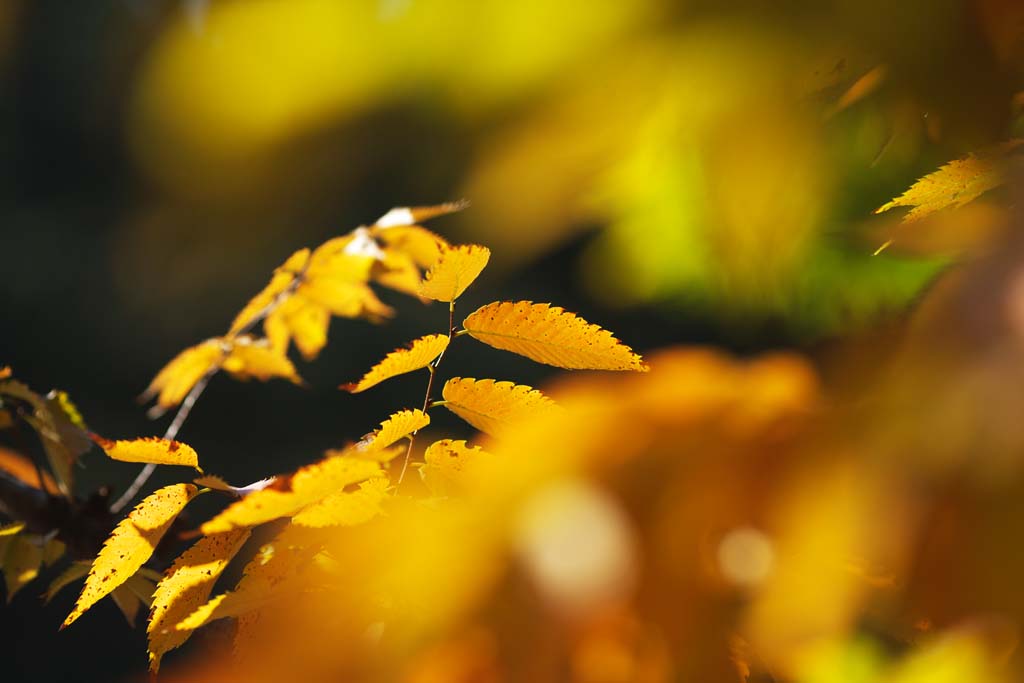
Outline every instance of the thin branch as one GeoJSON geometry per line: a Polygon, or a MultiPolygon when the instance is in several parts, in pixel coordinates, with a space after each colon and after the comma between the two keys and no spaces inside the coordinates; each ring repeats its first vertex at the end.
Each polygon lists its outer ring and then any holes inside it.
{"type": "MultiPolygon", "coordinates": [[[[437,368],[444,356],[447,349],[447,346],[431,364],[427,366],[429,371],[429,377],[425,393],[422,410],[424,413],[432,406],[431,395],[437,368]]],[[[396,488],[401,485],[407,470],[409,464],[414,443],[418,430],[412,433],[409,437],[409,442],[400,473],[396,484],[396,488]]],[[[454,334],[454,310],[455,304],[454,300],[449,303],[449,321],[448,338],[450,342],[454,334]]]]}

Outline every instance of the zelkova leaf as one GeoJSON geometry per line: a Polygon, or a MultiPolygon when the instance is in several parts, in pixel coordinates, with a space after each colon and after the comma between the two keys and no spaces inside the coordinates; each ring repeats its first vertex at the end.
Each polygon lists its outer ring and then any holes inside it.
{"type": "Polygon", "coordinates": [[[206,602],[215,583],[227,565],[251,534],[249,529],[237,529],[226,533],[203,537],[179,557],[175,561],[157,586],[153,597],[148,627],[150,670],[157,673],[163,654],[183,644],[191,635],[191,631],[175,629],[176,624],[206,602]]]}
{"type": "Polygon", "coordinates": [[[874,213],[880,213],[898,206],[913,207],[902,219],[903,223],[914,222],[942,209],[961,207],[1004,182],[1010,153],[1024,143],[1024,139],[1014,139],[988,150],[949,162],[935,171],[921,178],[900,196],[878,208],[874,213]]]}
{"type": "Polygon", "coordinates": [[[364,523],[381,513],[381,505],[388,493],[389,482],[387,478],[380,477],[361,483],[357,491],[335,493],[308,507],[293,517],[292,522],[300,526],[316,528],[339,526],[352,526],[364,523]]]}
{"type": "Polygon", "coordinates": [[[181,442],[153,437],[140,438],[131,440],[108,440],[93,434],[92,438],[95,443],[100,446],[109,457],[115,460],[127,462],[190,466],[198,469],[198,456],[195,450],[190,446],[181,442]]]}
{"type": "Polygon", "coordinates": [[[448,335],[435,334],[422,337],[410,343],[408,347],[395,350],[378,363],[357,382],[346,384],[339,387],[352,393],[359,393],[390,378],[426,367],[446,349],[449,343],[448,335]]]}
{"type": "Polygon", "coordinates": [[[471,447],[463,440],[442,439],[431,444],[424,453],[424,463],[420,469],[420,474],[424,482],[434,495],[445,496],[462,491],[468,473],[482,460],[493,456],[478,446],[471,447]]]}
{"type": "Polygon", "coordinates": [[[406,409],[393,414],[386,420],[382,422],[379,429],[363,438],[355,447],[355,451],[360,454],[365,454],[371,452],[383,451],[400,439],[421,429],[431,423],[428,415],[419,409],[406,409]]]}
{"type": "Polygon", "coordinates": [[[528,386],[490,379],[456,378],[447,381],[442,390],[445,407],[474,427],[489,434],[498,434],[517,422],[530,417],[547,413],[558,409],[557,404],[539,391],[528,386]]]}
{"type": "Polygon", "coordinates": [[[460,245],[442,248],[440,257],[426,274],[419,293],[428,298],[440,301],[451,302],[458,298],[479,275],[487,264],[490,256],[490,250],[485,247],[477,245],[460,245]]]}
{"type": "Polygon", "coordinates": [[[248,494],[202,525],[202,532],[207,535],[224,532],[239,527],[252,527],[280,517],[290,517],[310,505],[344,488],[381,474],[380,466],[376,462],[344,456],[334,456],[301,468],[292,474],[279,476],[268,487],[248,494]]]}
{"type": "Polygon", "coordinates": [[[135,573],[151,556],[156,546],[184,507],[198,492],[197,486],[189,484],[174,484],[158,490],[147,497],[120,522],[107,540],[94,561],[84,587],[73,610],[60,628],[69,626],[94,604],[135,573]]]}
{"type": "Polygon", "coordinates": [[[562,368],[645,372],[649,369],[640,356],[619,341],[608,331],[556,306],[528,301],[514,302],[496,302],[483,306],[466,318],[462,325],[468,334],[490,346],[522,355],[535,361],[562,368]]]}
{"type": "Polygon", "coordinates": [[[306,248],[295,252],[283,265],[276,269],[269,284],[248,302],[232,323],[228,336],[236,336],[252,324],[289,288],[304,271],[310,261],[310,250],[306,248]]]}

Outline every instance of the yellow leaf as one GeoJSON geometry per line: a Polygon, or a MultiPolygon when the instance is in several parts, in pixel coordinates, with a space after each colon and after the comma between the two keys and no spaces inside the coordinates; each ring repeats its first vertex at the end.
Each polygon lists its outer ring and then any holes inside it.
{"type": "Polygon", "coordinates": [[[381,513],[381,504],[387,494],[389,482],[386,478],[381,477],[362,482],[357,491],[335,493],[306,508],[294,517],[292,521],[297,525],[316,528],[336,526],[351,526],[364,523],[381,513]]]}
{"type": "Polygon", "coordinates": [[[110,595],[115,604],[122,613],[129,625],[134,628],[135,620],[142,603],[138,596],[123,584],[113,589],[110,595]]]}
{"type": "Polygon", "coordinates": [[[270,486],[248,494],[202,525],[202,532],[207,535],[224,532],[239,527],[252,527],[280,517],[290,517],[306,507],[349,486],[381,474],[380,466],[375,462],[347,457],[329,457],[321,461],[305,466],[290,475],[278,476],[270,486]]]}
{"type": "Polygon", "coordinates": [[[62,589],[78,579],[84,577],[89,573],[90,563],[86,561],[82,561],[73,563],[55,579],[50,584],[44,596],[45,602],[49,602],[62,589]]]}
{"type": "Polygon", "coordinates": [[[293,296],[276,308],[264,321],[264,330],[272,348],[282,354],[287,352],[289,340],[293,339],[302,356],[308,361],[316,357],[320,351],[326,344],[330,318],[330,312],[324,307],[309,301],[299,296],[293,296]]]}
{"type": "Polygon", "coordinates": [[[473,281],[477,278],[489,261],[490,250],[485,247],[477,245],[460,245],[452,247],[446,247],[442,249],[440,258],[429,270],[420,289],[420,295],[440,301],[451,302],[458,298],[473,281]]]}
{"type": "Polygon", "coordinates": [[[356,448],[358,452],[364,453],[382,451],[396,442],[400,439],[421,429],[431,423],[428,415],[419,409],[406,409],[393,414],[386,420],[382,422],[380,428],[360,441],[356,448]]]}
{"type": "Polygon", "coordinates": [[[157,415],[167,409],[179,404],[194,386],[206,373],[219,364],[226,353],[226,349],[220,339],[213,338],[182,351],[157,374],[140,398],[145,401],[157,395],[157,415]]]}
{"type": "Polygon", "coordinates": [[[43,555],[43,562],[45,566],[50,566],[62,557],[67,549],[65,544],[55,538],[53,538],[46,542],[42,549],[43,555]]]}
{"type": "Polygon", "coordinates": [[[42,547],[29,536],[23,534],[11,537],[6,544],[6,552],[3,561],[3,570],[7,593],[8,603],[20,589],[37,577],[43,558],[42,547]]]}
{"type": "Polygon", "coordinates": [[[198,492],[197,486],[189,484],[174,484],[158,490],[146,498],[137,506],[115,528],[94,561],[84,587],[73,610],[61,626],[65,629],[94,604],[136,572],[151,556],[156,546],[183,508],[198,492]]]}
{"type": "Polygon", "coordinates": [[[303,383],[292,362],[281,352],[262,340],[255,340],[250,337],[240,337],[235,339],[229,355],[222,363],[223,369],[240,379],[254,378],[264,381],[274,377],[281,377],[298,384],[303,383]]]}
{"type": "Polygon", "coordinates": [[[269,284],[250,301],[236,317],[231,326],[228,335],[230,337],[235,336],[252,324],[264,311],[274,303],[276,299],[292,285],[298,275],[303,273],[308,264],[310,257],[310,249],[301,249],[293,254],[283,265],[276,269],[269,284]]]}
{"type": "Polygon", "coordinates": [[[556,306],[521,301],[517,302],[495,302],[480,308],[465,319],[463,326],[471,336],[493,347],[519,354],[538,362],[567,369],[617,370],[646,372],[648,368],[639,355],[620,342],[608,331],[556,306]]]}
{"type": "Polygon", "coordinates": [[[420,470],[420,474],[428,488],[437,496],[446,496],[461,490],[467,473],[483,458],[493,457],[478,446],[468,447],[465,440],[442,439],[431,444],[424,453],[424,464],[420,470]]]}
{"type": "Polygon", "coordinates": [[[108,440],[93,434],[92,438],[106,453],[109,457],[115,460],[126,462],[189,466],[198,469],[198,457],[196,451],[190,446],[181,442],[154,437],[140,438],[132,440],[108,440]]]}
{"type": "Polygon", "coordinates": [[[25,527],[25,522],[11,522],[11,523],[0,525],[0,537],[8,537],[18,535],[25,527]]]}
{"type": "Polygon", "coordinates": [[[371,275],[373,281],[391,289],[413,296],[419,297],[419,292],[422,282],[422,275],[419,267],[413,257],[405,253],[390,249],[386,249],[381,260],[374,263],[371,275]]]}
{"type": "Polygon", "coordinates": [[[313,253],[305,278],[306,282],[324,278],[329,278],[354,283],[368,283],[371,268],[375,260],[382,255],[380,248],[367,230],[363,228],[352,231],[347,235],[329,240],[316,249],[313,253]]]}
{"type": "Polygon", "coordinates": [[[310,280],[299,287],[298,293],[307,300],[323,307],[335,316],[350,318],[365,318],[375,322],[394,315],[394,310],[382,302],[368,285],[363,282],[330,277],[322,277],[310,280]]]}
{"type": "Polygon", "coordinates": [[[215,583],[227,565],[251,534],[248,529],[237,529],[226,533],[203,537],[177,559],[157,586],[153,598],[148,628],[150,670],[156,673],[164,653],[183,644],[191,636],[191,631],[174,629],[176,624],[206,602],[215,583]]]}
{"type": "Polygon", "coordinates": [[[416,225],[382,227],[376,226],[372,229],[373,235],[381,240],[387,247],[386,252],[394,250],[406,255],[420,268],[429,269],[435,264],[440,256],[442,249],[448,246],[445,240],[431,231],[416,225]]]}
{"type": "Polygon", "coordinates": [[[211,599],[183,619],[174,627],[178,630],[191,631],[211,621],[223,618],[240,616],[251,612],[277,599],[279,590],[289,585],[289,581],[299,577],[301,569],[318,548],[294,542],[288,531],[294,527],[289,526],[261,548],[243,569],[243,575],[233,591],[219,595],[211,599]]]}
{"type": "Polygon", "coordinates": [[[914,222],[942,209],[961,207],[1004,182],[1010,153],[1024,143],[1024,139],[1014,139],[979,154],[970,154],[966,157],[948,163],[932,173],[921,178],[900,196],[877,209],[874,213],[880,213],[898,206],[914,207],[903,218],[902,223],[914,222]]]}
{"type": "Polygon", "coordinates": [[[528,386],[490,379],[456,378],[447,381],[442,390],[445,407],[479,430],[493,435],[500,433],[511,425],[526,418],[556,410],[558,405],[539,391],[528,386]]]}
{"type": "Polygon", "coordinates": [[[339,387],[352,393],[359,393],[392,377],[425,368],[446,349],[449,343],[448,335],[435,334],[422,337],[414,341],[406,348],[398,349],[390,353],[362,377],[358,382],[346,384],[339,387]]]}

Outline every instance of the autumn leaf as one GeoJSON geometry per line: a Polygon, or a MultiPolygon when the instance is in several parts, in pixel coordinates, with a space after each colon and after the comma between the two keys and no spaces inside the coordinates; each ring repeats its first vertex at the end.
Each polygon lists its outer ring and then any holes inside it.
{"type": "Polygon", "coordinates": [[[419,266],[412,256],[396,250],[386,249],[381,259],[375,262],[371,271],[371,277],[373,281],[384,286],[411,296],[420,297],[419,293],[422,282],[422,274],[419,266]]]}
{"type": "Polygon", "coordinates": [[[294,340],[296,346],[306,361],[314,359],[326,344],[331,312],[324,307],[297,296],[293,296],[278,306],[264,321],[264,330],[272,348],[280,354],[286,354],[290,340],[294,340]]]}
{"type": "Polygon", "coordinates": [[[538,362],[563,368],[646,372],[648,368],[639,355],[620,342],[608,331],[556,306],[521,301],[517,302],[496,302],[483,306],[466,318],[463,324],[465,331],[475,338],[493,347],[522,355],[538,362]]]}
{"type": "Polygon", "coordinates": [[[274,519],[295,515],[304,508],[332,494],[340,491],[346,486],[380,475],[380,466],[375,462],[347,457],[336,456],[302,467],[293,474],[278,476],[274,482],[265,488],[248,494],[202,525],[202,532],[207,535],[224,532],[239,527],[252,527],[274,519]]]}
{"type": "Polygon", "coordinates": [[[126,462],[189,466],[198,469],[198,456],[195,450],[190,446],[181,442],[153,437],[140,438],[131,440],[108,440],[93,434],[92,440],[103,449],[109,457],[115,460],[126,462]]]}
{"type": "Polygon", "coordinates": [[[416,225],[378,226],[372,228],[372,234],[385,244],[385,253],[395,251],[409,257],[419,268],[430,269],[437,261],[443,248],[447,247],[448,243],[438,235],[429,230],[416,225]]]}
{"type": "Polygon", "coordinates": [[[447,381],[442,390],[444,406],[474,427],[489,434],[499,434],[511,424],[527,418],[557,410],[557,405],[542,393],[528,386],[490,379],[456,378],[447,381]]]}
{"type": "Polygon", "coordinates": [[[55,579],[50,583],[44,597],[45,602],[49,602],[58,592],[78,579],[84,577],[89,573],[90,563],[86,561],[82,561],[72,563],[55,579]]]}
{"type": "Polygon", "coordinates": [[[390,353],[362,377],[358,382],[346,384],[339,387],[352,393],[359,393],[392,377],[425,368],[447,348],[449,341],[448,335],[435,334],[422,337],[414,341],[406,348],[398,349],[390,353]]]}
{"type": "Polygon", "coordinates": [[[301,249],[293,254],[283,265],[276,269],[269,284],[254,297],[248,303],[233,321],[228,333],[229,338],[237,335],[258,320],[259,316],[269,309],[283,293],[287,291],[304,271],[310,260],[310,249],[301,249]]]}
{"type": "Polygon", "coordinates": [[[424,453],[424,463],[420,468],[420,474],[424,482],[434,495],[445,496],[462,490],[465,483],[466,473],[482,460],[493,456],[478,446],[469,447],[465,440],[442,439],[431,444],[424,453]]]}
{"type": "Polygon", "coordinates": [[[921,178],[900,196],[878,208],[875,213],[881,213],[898,206],[913,207],[902,219],[903,223],[915,222],[939,210],[961,207],[1004,182],[1011,152],[1024,143],[1024,139],[1014,139],[979,154],[970,154],[963,158],[948,163],[932,173],[921,178]]]}
{"type": "Polygon", "coordinates": [[[189,484],[174,484],[158,490],[147,497],[120,522],[111,534],[93,563],[87,580],[74,608],[62,625],[62,629],[70,625],[94,604],[136,572],[151,556],[156,546],[183,508],[198,492],[197,486],[189,484]]]}
{"type": "Polygon", "coordinates": [[[176,559],[156,588],[153,598],[148,627],[150,670],[157,673],[163,654],[183,644],[191,635],[191,631],[175,629],[176,624],[206,602],[215,583],[227,565],[251,534],[248,529],[237,529],[225,533],[203,537],[176,559]]]}
{"type": "Polygon", "coordinates": [[[22,587],[37,577],[43,560],[43,552],[41,544],[27,534],[17,534],[6,540],[4,551],[0,553],[6,587],[7,603],[11,601],[14,596],[22,587]]]}
{"type": "Polygon", "coordinates": [[[440,257],[427,273],[420,289],[420,295],[439,301],[450,302],[458,298],[479,275],[487,264],[490,257],[490,250],[485,247],[477,245],[460,245],[452,247],[446,247],[442,249],[440,257]]]}
{"type": "Polygon", "coordinates": [[[140,397],[141,401],[146,402],[155,396],[157,400],[155,408],[149,412],[151,417],[156,417],[166,410],[179,404],[199,380],[219,364],[229,351],[216,337],[184,350],[161,369],[140,397]]]}
{"type": "Polygon", "coordinates": [[[254,378],[265,381],[275,377],[281,377],[298,384],[303,383],[292,362],[281,352],[263,340],[256,340],[249,337],[239,337],[233,341],[230,353],[222,364],[224,370],[241,379],[254,378]]]}
{"type": "Polygon", "coordinates": [[[26,484],[35,488],[41,488],[53,495],[59,495],[57,484],[47,472],[42,471],[42,481],[40,485],[39,474],[41,470],[34,465],[28,458],[16,452],[0,446],[0,469],[26,484]]]}
{"type": "Polygon", "coordinates": [[[367,522],[381,512],[381,504],[388,493],[389,481],[382,477],[362,482],[356,491],[335,493],[304,509],[292,519],[293,523],[302,526],[316,528],[339,526],[351,526],[367,522]]]}
{"type": "Polygon", "coordinates": [[[386,420],[382,422],[380,428],[366,437],[356,445],[356,451],[361,454],[384,450],[399,440],[421,429],[431,423],[428,415],[419,409],[406,409],[393,414],[386,420]]]}

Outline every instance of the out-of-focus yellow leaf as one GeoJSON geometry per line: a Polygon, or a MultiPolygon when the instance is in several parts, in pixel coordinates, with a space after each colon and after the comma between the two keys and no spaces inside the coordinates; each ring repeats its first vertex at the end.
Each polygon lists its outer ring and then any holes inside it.
{"type": "Polygon", "coordinates": [[[408,256],[419,268],[430,269],[437,261],[443,248],[449,245],[443,238],[431,231],[418,225],[404,225],[384,226],[376,225],[371,229],[373,235],[379,239],[388,247],[388,251],[394,250],[408,256]]]}
{"type": "Polygon", "coordinates": [[[898,206],[913,207],[903,218],[903,223],[915,222],[941,209],[961,207],[1004,182],[1010,155],[1024,142],[1019,138],[1004,143],[990,150],[949,162],[938,170],[921,178],[900,196],[878,208],[874,213],[880,213],[898,206]]]}
{"type": "Polygon", "coordinates": [[[351,318],[365,317],[373,321],[385,319],[394,315],[394,310],[380,300],[370,287],[362,282],[353,282],[338,278],[325,277],[313,279],[299,287],[298,294],[330,311],[335,316],[351,318]]]}
{"type": "Polygon", "coordinates": [[[458,298],[479,275],[486,266],[490,257],[490,250],[483,246],[471,244],[443,247],[439,258],[426,274],[420,290],[421,295],[438,301],[451,302],[458,298]]]}
{"type": "Polygon", "coordinates": [[[437,334],[425,336],[411,342],[407,348],[398,349],[390,353],[361,378],[358,382],[346,384],[339,387],[353,393],[359,393],[392,377],[425,368],[447,348],[449,341],[448,335],[437,334]]]}
{"type": "Polygon", "coordinates": [[[67,549],[66,544],[56,538],[52,538],[43,545],[43,565],[50,566],[63,557],[67,549]]]}
{"type": "Polygon", "coordinates": [[[140,398],[144,402],[157,395],[157,407],[163,411],[179,404],[200,379],[221,362],[228,351],[219,339],[209,339],[180,353],[165,366],[155,377],[140,398]]]}
{"type": "Polygon", "coordinates": [[[381,472],[380,467],[376,462],[336,456],[303,467],[290,475],[278,476],[272,484],[261,490],[250,493],[201,526],[203,533],[208,535],[225,532],[238,527],[252,527],[280,517],[290,517],[306,507],[350,485],[378,476],[381,472]]]}
{"type": "Polygon", "coordinates": [[[522,355],[538,362],[568,369],[624,370],[644,372],[648,369],[639,355],[620,342],[609,332],[559,307],[525,301],[517,302],[495,302],[480,308],[465,319],[463,326],[471,336],[493,347],[522,355]]]}
{"type": "Polygon", "coordinates": [[[244,336],[235,339],[229,354],[222,363],[222,368],[237,378],[243,379],[254,378],[265,381],[275,377],[281,377],[298,384],[303,383],[294,366],[284,353],[267,342],[244,336]]]}
{"type": "Polygon", "coordinates": [[[371,271],[371,277],[373,281],[391,289],[413,296],[420,297],[419,293],[422,282],[422,275],[419,267],[411,255],[397,251],[389,249],[384,252],[382,258],[375,262],[371,271]]]}
{"type": "Polygon", "coordinates": [[[158,490],[147,497],[120,522],[111,534],[93,563],[87,580],[74,608],[60,628],[66,628],[98,601],[136,572],[151,556],[156,546],[183,508],[198,493],[198,488],[191,484],[174,484],[158,490]]]}
{"type": "Polygon", "coordinates": [[[310,258],[310,250],[306,248],[295,252],[286,262],[276,269],[269,284],[246,304],[242,311],[236,316],[229,330],[228,336],[235,336],[252,324],[254,320],[268,309],[282,293],[290,287],[295,280],[306,268],[310,258]]]}
{"type": "Polygon", "coordinates": [[[113,589],[110,594],[113,601],[127,621],[130,627],[134,627],[135,621],[142,603],[138,596],[123,584],[113,589]]]}
{"type": "Polygon", "coordinates": [[[190,446],[181,442],[153,437],[140,438],[131,440],[108,440],[93,434],[92,438],[106,453],[110,458],[124,462],[147,463],[169,465],[180,465],[198,468],[198,456],[195,450],[190,446]]]}
{"type": "Polygon", "coordinates": [[[7,602],[11,601],[16,593],[26,584],[35,579],[42,564],[43,554],[41,545],[34,539],[26,534],[19,534],[10,538],[7,542],[3,560],[3,570],[6,586],[7,602]]]}
{"type": "Polygon", "coordinates": [[[442,390],[445,407],[479,430],[493,435],[499,434],[515,423],[531,417],[537,417],[557,409],[557,405],[542,393],[528,386],[490,379],[457,378],[448,379],[442,390]]]}
{"type": "Polygon", "coordinates": [[[302,526],[316,528],[338,526],[350,526],[366,522],[381,513],[381,505],[388,493],[389,481],[385,478],[375,478],[361,483],[357,491],[335,493],[306,508],[292,518],[293,523],[302,526]]]}
{"type": "Polygon", "coordinates": [[[270,341],[271,347],[283,354],[287,352],[289,340],[293,339],[302,356],[308,361],[314,359],[326,344],[331,313],[324,307],[297,296],[292,296],[276,308],[265,320],[264,331],[270,341]]]}
{"type": "Polygon", "coordinates": [[[84,577],[89,573],[90,563],[86,561],[80,561],[73,563],[51,582],[45,594],[45,601],[49,602],[58,592],[78,579],[84,577]]]}
{"type": "Polygon", "coordinates": [[[399,440],[421,429],[430,423],[429,415],[418,409],[406,409],[393,414],[386,420],[382,422],[380,427],[357,444],[357,452],[364,454],[368,454],[372,452],[382,451],[399,440]]]}
{"type": "Polygon", "coordinates": [[[206,601],[215,583],[227,565],[248,538],[251,532],[243,528],[202,538],[175,560],[165,576],[157,586],[153,599],[148,627],[150,671],[158,672],[162,654],[183,644],[191,636],[191,631],[175,629],[176,624],[206,601]]]}
{"type": "Polygon", "coordinates": [[[277,590],[285,587],[298,576],[300,568],[309,561],[315,549],[292,541],[293,535],[288,532],[292,527],[287,527],[271,541],[263,546],[244,568],[243,575],[234,590],[214,597],[177,623],[175,629],[190,632],[211,621],[223,618],[241,616],[259,608],[278,598],[277,590]]]}
{"type": "Polygon", "coordinates": [[[467,473],[482,458],[493,457],[478,446],[469,447],[465,440],[442,439],[431,444],[424,452],[424,464],[420,469],[420,473],[425,483],[434,495],[446,496],[463,490],[467,473]]]}

